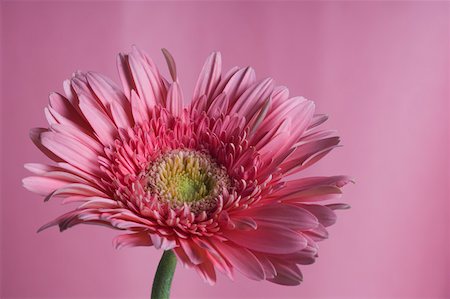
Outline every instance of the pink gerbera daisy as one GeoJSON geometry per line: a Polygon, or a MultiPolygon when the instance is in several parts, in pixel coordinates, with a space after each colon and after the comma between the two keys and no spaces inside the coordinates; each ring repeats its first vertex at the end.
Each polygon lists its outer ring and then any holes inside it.
{"type": "Polygon", "coordinates": [[[78,207],[43,226],[41,230],[58,224],[61,231],[78,224],[101,224],[123,231],[114,241],[116,247],[131,246],[150,246],[172,251],[185,267],[195,269],[206,282],[215,283],[217,269],[232,278],[235,270],[254,280],[264,280],[283,285],[296,285],[303,281],[299,266],[314,263],[318,250],[317,242],[327,238],[326,228],[337,221],[333,210],[348,208],[345,204],[318,204],[324,200],[337,199],[341,194],[341,189],[350,179],[345,176],[291,178],[314,163],[338,145],[340,139],[331,131],[316,129],[328,117],[314,113],[314,103],[302,97],[291,97],[286,87],[274,85],[273,79],[256,80],[254,69],[234,67],[222,76],[220,52],[209,56],[201,72],[190,104],[185,108],[173,58],[163,49],[172,78],[169,82],[162,76],[152,60],[135,47],[130,54],[119,54],[117,62],[122,88],[97,72],[75,73],[71,79],[64,82],[65,96],[54,92],[50,96],[50,103],[44,112],[50,127],[31,129],[31,137],[37,147],[53,161],[52,165],[29,164],[25,167],[35,174],[23,180],[25,188],[42,195],[48,200],[54,197],[62,197],[64,203],[79,202],[78,207]]]}

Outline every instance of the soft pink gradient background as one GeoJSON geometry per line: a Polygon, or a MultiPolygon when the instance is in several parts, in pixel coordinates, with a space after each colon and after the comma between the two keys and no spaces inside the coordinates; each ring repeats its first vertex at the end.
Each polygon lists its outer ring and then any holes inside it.
{"type": "Polygon", "coordinates": [[[134,42],[147,51],[167,74],[159,48],[167,47],[176,58],[180,77],[187,95],[191,94],[196,77],[207,55],[214,49],[222,52],[225,66],[252,65],[260,77],[273,76],[279,83],[289,86],[293,95],[303,95],[317,102],[318,111],[331,115],[326,127],[339,129],[345,147],[337,149],[310,173],[330,174],[350,174],[356,178],[357,184],[346,187],[344,200],[352,205],[352,210],[339,212],[341,217],[331,231],[331,238],[321,244],[321,255],[316,264],[304,267],[305,281],[300,287],[284,287],[251,281],[240,276],[234,283],[221,275],[215,288],[204,284],[195,273],[179,267],[174,280],[173,298],[446,298],[450,297],[449,112],[449,2],[240,2],[159,3],[155,2],[7,2],[1,2],[1,55],[2,59],[1,100],[1,298],[148,298],[153,275],[161,253],[152,248],[112,249],[111,240],[117,233],[100,227],[80,226],[61,234],[55,229],[36,234],[37,227],[68,209],[55,201],[44,204],[41,198],[24,190],[20,181],[27,174],[22,165],[26,162],[47,161],[28,139],[28,128],[45,125],[43,110],[49,91],[62,91],[62,81],[76,69],[100,71],[116,80],[115,53],[128,50],[134,42]]]}

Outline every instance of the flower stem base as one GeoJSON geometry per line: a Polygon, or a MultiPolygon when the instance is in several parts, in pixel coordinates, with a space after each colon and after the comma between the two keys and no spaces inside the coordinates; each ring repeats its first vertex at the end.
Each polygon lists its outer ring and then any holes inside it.
{"type": "Polygon", "coordinates": [[[169,299],[171,286],[172,281],[177,262],[177,259],[175,255],[172,250],[164,251],[164,252],[158,265],[155,275],[152,288],[151,299],[169,299]]]}

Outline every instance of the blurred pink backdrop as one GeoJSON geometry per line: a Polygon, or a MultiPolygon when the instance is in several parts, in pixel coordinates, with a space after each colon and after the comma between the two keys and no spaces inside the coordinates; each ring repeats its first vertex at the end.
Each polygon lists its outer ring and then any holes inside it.
{"type": "Polygon", "coordinates": [[[160,48],[167,47],[176,58],[181,82],[187,95],[191,95],[196,77],[207,55],[214,50],[222,51],[225,66],[252,65],[259,77],[272,76],[279,83],[288,86],[294,95],[302,95],[316,101],[319,112],[331,115],[326,127],[337,129],[343,138],[343,147],[334,151],[309,172],[325,175],[349,174],[356,178],[357,184],[346,187],[343,199],[353,206],[351,210],[339,212],[338,223],[331,228],[331,238],[321,244],[320,257],[315,265],[302,267],[306,279],[300,287],[286,287],[251,281],[240,276],[233,283],[222,275],[214,288],[207,285],[194,273],[179,266],[174,279],[173,298],[450,298],[449,111],[449,2],[127,2],[3,1],[1,7],[1,173],[1,298],[149,298],[151,283],[161,252],[152,248],[112,249],[111,240],[118,233],[101,227],[80,226],[61,234],[55,229],[36,234],[37,227],[68,209],[55,200],[44,204],[41,198],[21,188],[21,178],[27,175],[23,163],[47,161],[28,139],[28,128],[46,125],[43,111],[49,91],[62,91],[62,81],[77,69],[99,71],[118,81],[115,66],[115,55],[136,43],[149,53],[167,74],[160,48]]]}

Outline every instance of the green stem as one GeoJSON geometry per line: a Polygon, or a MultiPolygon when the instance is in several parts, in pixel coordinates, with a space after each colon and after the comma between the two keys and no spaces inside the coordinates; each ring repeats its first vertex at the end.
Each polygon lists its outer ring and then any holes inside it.
{"type": "Polygon", "coordinates": [[[169,251],[164,251],[156,271],[154,279],[152,288],[151,299],[169,299],[170,291],[174,273],[176,267],[177,259],[175,255],[172,250],[167,250],[169,251]]]}

